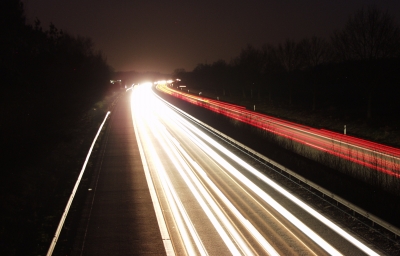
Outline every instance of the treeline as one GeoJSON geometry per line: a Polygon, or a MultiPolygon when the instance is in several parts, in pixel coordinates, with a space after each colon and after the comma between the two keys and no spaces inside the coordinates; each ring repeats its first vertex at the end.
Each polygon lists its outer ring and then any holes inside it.
{"type": "Polygon", "coordinates": [[[13,156],[18,155],[25,158],[32,155],[31,151],[34,147],[50,141],[54,138],[65,136],[65,132],[87,109],[104,96],[109,87],[109,82],[112,72],[101,53],[94,50],[93,42],[88,38],[73,36],[58,29],[52,23],[47,30],[43,29],[37,18],[34,25],[27,25],[21,0],[3,0],[0,7],[1,17],[0,57],[1,83],[1,130],[3,155],[13,156]]]}
{"type": "Polygon", "coordinates": [[[213,91],[221,96],[238,96],[242,99],[265,104],[271,106],[303,109],[324,113],[333,112],[341,117],[374,120],[385,118],[394,120],[396,115],[400,110],[400,103],[398,99],[400,82],[400,29],[388,12],[384,12],[373,6],[369,6],[354,13],[348,20],[344,28],[333,32],[329,39],[314,36],[297,41],[288,39],[277,45],[266,44],[259,48],[249,45],[241,50],[240,54],[229,62],[222,60],[217,61],[211,64],[198,64],[196,68],[190,72],[180,69],[175,70],[175,76],[182,79],[182,83],[186,83],[190,86],[213,91]]]}
{"type": "Polygon", "coordinates": [[[27,24],[21,0],[1,0],[0,5],[0,131],[1,140],[0,145],[1,162],[0,181],[1,194],[0,227],[0,255],[37,255],[44,254],[49,245],[77,175],[83,163],[81,153],[86,154],[94,135],[90,129],[99,125],[94,123],[97,119],[95,109],[111,88],[110,83],[113,72],[100,52],[95,50],[91,39],[65,33],[52,24],[47,28],[43,28],[38,18],[33,24],[27,24]]]}

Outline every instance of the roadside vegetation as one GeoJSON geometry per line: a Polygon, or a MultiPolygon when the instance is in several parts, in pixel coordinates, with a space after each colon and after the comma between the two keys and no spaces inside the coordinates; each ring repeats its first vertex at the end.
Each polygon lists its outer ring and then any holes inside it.
{"type": "Polygon", "coordinates": [[[43,28],[38,18],[32,26],[26,23],[22,2],[18,0],[5,0],[0,3],[0,36],[1,108],[0,115],[1,157],[0,186],[1,190],[0,233],[0,255],[45,255],[61,216],[94,136],[107,111],[118,96],[119,86],[109,84],[114,74],[101,52],[95,50],[93,42],[88,38],[67,34],[52,24],[47,28],[43,28]]]}

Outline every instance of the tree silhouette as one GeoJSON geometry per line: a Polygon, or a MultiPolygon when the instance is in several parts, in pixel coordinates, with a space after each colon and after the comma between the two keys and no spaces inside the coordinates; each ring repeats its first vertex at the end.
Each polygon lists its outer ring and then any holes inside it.
{"type": "Polygon", "coordinates": [[[0,98],[0,134],[1,138],[0,151],[6,171],[0,172],[0,186],[5,207],[2,212],[0,238],[0,255],[17,255],[40,254],[44,243],[47,247],[49,243],[43,229],[47,214],[51,215],[59,210],[49,206],[56,191],[60,192],[59,188],[55,189],[55,184],[61,184],[62,178],[73,173],[49,170],[53,162],[47,161],[54,150],[74,139],[79,128],[85,124],[89,126],[94,119],[91,110],[94,104],[102,99],[109,88],[112,72],[101,52],[94,50],[93,43],[89,38],[77,37],[64,33],[53,24],[46,30],[41,27],[40,20],[36,19],[33,26],[26,24],[22,2],[18,0],[0,0],[0,70],[2,80],[0,98]]]}
{"type": "Polygon", "coordinates": [[[301,40],[300,45],[302,58],[302,62],[306,68],[311,72],[311,78],[312,100],[312,110],[315,111],[316,107],[317,94],[318,88],[318,82],[316,68],[318,66],[329,61],[332,56],[331,45],[323,38],[314,36],[310,39],[308,38],[301,40]]]}
{"type": "Polygon", "coordinates": [[[367,119],[371,118],[372,114],[372,104],[373,96],[380,78],[377,76],[376,67],[376,60],[399,57],[400,51],[400,29],[388,12],[384,12],[380,10],[375,6],[369,6],[361,9],[349,18],[343,30],[339,31],[335,31],[332,37],[332,42],[336,55],[340,61],[359,61],[359,63],[364,63],[363,77],[360,81],[363,85],[362,91],[366,91],[367,105],[367,119]]]}
{"type": "Polygon", "coordinates": [[[283,74],[284,70],[283,66],[278,57],[277,48],[274,46],[270,44],[264,44],[261,51],[262,51],[264,63],[263,72],[263,79],[264,83],[263,85],[268,95],[268,100],[269,104],[272,104],[272,95],[274,87],[274,84],[276,84],[278,79],[279,74],[283,74]]]}
{"type": "Polygon", "coordinates": [[[398,26],[388,12],[384,12],[380,10],[375,6],[369,6],[367,9],[363,8],[350,17],[342,31],[335,31],[332,40],[332,42],[336,50],[336,54],[344,61],[349,60],[370,60],[395,57],[399,56],[400,50],[400,31],[398,26]]]}
{"type": "Polygon", "coordinates": [[[250,45],[247,45],[247,47],[241,50],[240,54],[233,62],[238,72],[239,80],[241,82],[242,94],[243,98],[247,97],[245,91],[250,89],[250,97],[253,98],[253,90],[258,89],[259,91],[261,85],[262,77],[262,72],[264,68],[264,60],[262,52],[250,45]]]}
{"type": "Polygon", "coordinates": [[[304,64],[304,58],[302,58],[302,53],[301,44],[291,39],[287,39],[284,43],[280,43],[277,49],[277,55],[280,62],[286,72],[288,90],[289,98],[289,104],[292,105],[292,97],[294,86],[295,81],[294,76],[294,72],[303,68],[304,64]]]}

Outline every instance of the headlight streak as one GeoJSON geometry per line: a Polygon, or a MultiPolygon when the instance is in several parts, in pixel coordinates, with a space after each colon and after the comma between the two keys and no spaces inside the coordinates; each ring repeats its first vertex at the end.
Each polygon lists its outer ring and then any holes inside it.
{"type": "MultiPolygon", "coordinates": [[[[219,206],[216,204],[214,200],[205,189],[203,185],[199,182],[198,178],[194,175],[191,169],[184,161],[182,157],[179,158],[179,160],[184,167],[186,173],[181,173],[181,175],[185,180],[190,188],[194,188],[193,184],[190,182],[190,178],[193,181],[203,197],[211,207],[218,217],[223,224],[223,225],[229,232],[239,246],[242,251],[245,255],[253,255],[253,253],[239,234],[235,228],[229,220],[221,210],[219,206]]],[[[165,134],[166,136],[170,136],[170,138],[176,146],[177,141],[169,134],[165,134]]],[[[175,148],[173,152],[178,158],[179,153],[175,148]]]]}
{"type": "MultiPolygon", "coordinates": [[[[172,140],[179,151],[189,162],[212,189],[224,203],[229,209],[239,220],[265,250],[269,255],[280,255],[276,251],[265,239],[251,223],[246,219],[243,216],[217,187],[209,178],[206,173],[187,153],[179,144],[176,140],[172,140]]],[[[190,177],[191,176],[192,180],[196,181],[198,187],[204,189],[195,178],[193,173],[189,172],[190,177]]],[[[168,135],[171,136],[173,135],[168,135]]]]}
{"type": "MultiPolygon", "coordinates": [[[[181,153],[185,155],[185,158],[189,160],[191,164],[207,183],[241,222],[268,253],[270,255],[279,255],[276,251],[264,238],[252,224],[240,214],[240,213],[225,196],[215,185],[208,177],[207,173],[193,160],[187,154],[184,149],[180,149],[181,153]]],[[[278,223],[289,233],[294,237],[301,243],[302,243],[305,248],[312,252],[312,249],[310,248],[302,241],[291,231],[279,220],[271,213],[251,195],[244,189],[242,188],[245,193],[250,197],[266,211],[270,214],[273,219],[278,223]]],[[[231,177],[232,181],[236,183],[240,187],[242,187],[236,180],[231,177]]],[[[177,148],[182,148],[177,141],[177,148]]]]}
{"type": "MultiPolygon", "coordinates": [[[[334,248],[317,234],[309,228],[303,223],[283,207],[266,193],[257,186],[232,166],[229,163],[203,142],[196,137],[192,133],[189,129],[186,129],[186,132],[192,141],[202,149],[206,153],[212,158],[216,161],[234,176],[272,207],[289,221],[323,249],[332,255],[343,255],[334,248]]],[[[192,130],[197,132],[198,136],[204,139],[215,147],[217,143],[210,138],[205,134],[200,132],[193,125],[187,124],[192,130]]],[[[181,121],[186,123],[185,119],[181,121]]]]}
{"type": "MultiPolygon", "coordinates": [[[[215,186],[209,179],[204,171],[200,168],[197,163],[192,160],[182,148],[178,142],[165,129],[161,129],[165,134],[165,136],[161,136],[164,138],[168,136],[170,139],[184,156],[201,175],[206,181],[208,180],[210,184],[214,185],[214,189],[220,197],[242,223],[265,250],[271,255],[279,255],[275,250],[254,227],[251,223],[242,216],[234,207],[230,207],[231,203],[226,198],[215,186]]],[[[165,105],[161,103],[157,105],[157,109],[164,109],[164,113],[168,115],[169,120],[173,120],[180,123],[178,120],[182,119],[174,112],[170,110],[165,105]],[[165,112],[169,110],[169,114],[165,113],[165,112]]],[[[324,249],[331,253],[333,252],[334,255],[341,255],[339,252],[331,247],[333,249],[325,249],[329,246],[325,246],[324,249]]],[[[316,238],[315,242],[318,244],[325,244],[316,238]]],[[[200,189],[205,189],[199,184],[195,185],[200,189]]],[[[221,164],[220,159],[214,160],[220,164],[221,164]]],[[[190,174],[189,175],[194,175],[190,171],[186,171],[190,174]]],[[[209,158],[215,159],[211,154],[209,158]]],[[[196,179],[192,176],[192,180],[196,181],[196,179]]],[[[189,183],[188,185],[190,188],[191,186],[189,183]]],[[[186,130],[184,127],[181,128],[186,130]]],[[[172,159],[172,156],[169,157],[172,159]]],[[[306,245],[303,246],[307,247],[306,245]]],[[[185,132],[188,133],[188,131],[185,132]]]]}
{"type": "MultiPolygon", "coordinates": [[[[197,245],[201,255],[207,255],[202,248],[204,247],[199,239],[197,234],[193,227],[193,225],[187,215],[187,214],[174,190],[173,186],[170,183],[169,178],[165,176],[165,170],[154,148],[144,127],[143,120],[148,114],[144,115],[142,111],[135,111],[135,115],[132,115],[132,118],[136,118],[137,127],[143,137],[143,141],[146,145],[146,149],[150,150],[151,161],[156,167],[158,175],[161,176],[160,181],[162,183],[162,187],[172,212],[173,212],[174,220],[178,227],[178,229],[181,234],[181,238],[187,251],[190,256],[196,254],[196,251],[193,247],[188,235],[185,227],[183,223],[182,218],[186,224],[196,245],[197,245]]],[[[138,100],[139,105],[138,103],[137,107],[141,104],[141,99],[137,98],[132,98],[132,102],[137,102],[134,100],[138,100]]],[[[136,107],[132,107],[132,110],[137,109],[136,107]]]]}
{"type": "MultiPolygon", "coordinates": [[[[241,254],[236,247],[222,226],[218,221],[211,210],[207,205],[200,194],[185,173],[182,168],[188,168],[188,166],[184,164],[182,158],[176,156],[177,153],[175,149],[169,145],[169,148],[161,139],[162,137],[157,135],[157,138],[164,150],[168,155],[177,170],[200,205],[205,213],[220,235],[222,239],[225,243],[233,255],[237,255],[241,254]],[[178,165],[177,162],[179,162],[183,166],[178,165]],[[173,152],[174,154],[170,153],[173,152]]],[[[253,254],[228,221],[222,213],[217,209],[211,205],[214,211],[218,216],[220,220],[224,223],[226,228],[229,230],[230,234],[234,237],[236,241],[240,246],[243,252],[247,255],[253,255],[253,254]]],[[[157,132],[152,131],[155,136],[157,132]]],[[[152,128],[156,127],[154,124],[152,128]]],[[[211,203],[207,200],[209,204],[211,203]]]]}
{"type": "MultiPolygon", "coordinates": [[[[219,234],[233,255],[238,255],[240,253],[232,241],[229,236],[221,225],[203,200],[200,195],[197,191],[193,190],[194,186],[190,182],[182,170],[181,166],[178,165],[175,157],[171,153],[171,148],[167,148],[166,144],[162,140],[163,137],[159,133],[165,130],[165,127],[160,128],[161,124],[157,123],[152,118],[151,122],[148,126],[152,133],[157,138],[164,150],[169,156],[170,159],[175,159],[171,161],[183,177],[186,183],[189,183],[188,186],[210,220],[213,224],[219,234]],[[157,128],[158,132],[154,130],[157,128]]],[[[247,247],[241,239],[239,235],[233,235],[237,241],[241,244],[242,249],[246,254],[251,255],[253,254],[247,247]]],[[[162,109],[159,105],[160,101],[155,100],[151,102],[156,109],[162,109]]],[[[154,95],[148,95],[152,98],[146,97],[142,97],[141,100],[148,99],[146,100],[154,99],[154,95]]],[[[236,232],[232,227],[230,230],[231,233],[236,232]]],[[[147,118],[150,113],[146,113],[147,118]]],[[[162,169],[164,174],[164,169],[162,169]]],[[[222,218],[220,215],[220,219],[222,218]]],[[[178,156],[179,161],[180,160],[178,156]]]]}
{"type": "MultiPolygon", "coordinates": [[[[184,152],[180,152],[176,149],[179,144],[175,138],[167,131],[167,129],[154,118],[150,120],[148,126],[163,148],[168,155],[174,165],[193,193],[205,212],[212,214],[211,210],[203,208],[208,206],[202,200],[201,195],[203,196],[222,222],[241,249],[244,255],[254,255],[252,251],[243,240],[229,221],[219,207],[204,188],[204,187],[195,176],[185,160],[182,159],[182,155],[179,153],[186,153],[184,152]],[[196,186],[193,185],[190,179],[194,182],[196,186]],[[166,143],[162,142],[165,138],[166,143]],[[198,191],[193,189],[197,187],[198,191]],[[181,166],[176,163],[179,162],[181,166]],[[198,192],[200,190],[201,196],[198,192]]],[[[257,230],[241,215],[237,209],[234,209],[234,213],[242,223],[256,239],[269,255],[279,255],[257,230]]],[[[234,244],[230,241],[229,236],[225,234],[226,238],[222,237],[231,251],[231,253],[235,255],[239,253],[234,244]]],[[[155,105],[156,109],[162,109],[161,104],[156,104],[156,102],[151,102],[155,105]]],[[[166,174],[164,169],[162,169],[163,178],[167,179],[166,174]]],[[[235,207],[225,198],[225,201],[228,201],[231,209],[235,207]]],[[[209,219],[215,224],[217,220],[209,219]]],[[[223,231],[222,226],[216,228],[223,231]]],[[[151,114],[147,112],[147,117],[151,114]]],[[[184,150],[180,146],[180,151],[184,150]]],[[[192,163],[194,161],[190,158],[189,158],[192,163]]],[[[219,195],[223,193],[219,191],[219,195]]],[[[162,103],[159,100],[158,103],[162,103]]]]}
{"type": "MultiPolygon", "coordinates": [[[[186,121],[178,121],[187,128],[186,133],[191,134],[188,130],[192,130],[195,134],[240,165],[258,178],[272,187],[281,193],[290,200],[309,213],[354,245],[367,254],[372,255],[379,255],[345,231],[320,214],[296,197],[292,195],[284,189],[249,165],[209,137],[194,126],[186,121]]],[[[225,167],[232,175],[241,181],[246,180],[243,183],[262,198],[279,212],[283,212],[287,211],[275,201],[267,194],[250,181],[239,172],[231,166],[232,169],[225,167]],[[239,173],[235,173],[236,170],[239,173]]],[[[320,247],[330,253],[340,255],[340,252],[327,243],[320,237],[307,227],[299,220],[288,212],[290,214],[284,217],[295,225],[304,233],[312,239],[315,238],[315,243],[324,245],[320,247]]],[[[203,150],[212,158],[221,156],[205,144],[192,133],[189,138],[198,145],[203,145],[200,147],[205,147],[208,151],[203,150]]],[[[177,149],[180,145],[174,139],[170,139],[177,149]]],[[[201,174],[201,173],[198,169],[197,163],[193,162],[192,166],[201,174]]],[[[220,163],[225,161],[229,165],[222,157],[221,159],[217,160],[220,163]]],[[[181,150],[178,154],[182,154],[181,150]]],[[[184,161],[181,158],[180,161],[184,161]]]]}
{"type": "Polygon", "coordinates": [[[151,198],[155,211],[157,220],[163,241],[167,256],[175,256],[175,250],[170,237],[164,215],[162,211],[161,206],[159,201],[154,183],[150,173],[149,167],[147,162],[142,144],[138,132],[138,126],[136,122],[135,122],[133,98],[133,92],[131,95],[131,112],[135,135],[137,139],[139,151],[143,166],[147,183],[148,183],[149,190],[151,198]]]}
{"type": "MultiPolygon", "coordinates": [[[[209,143],[214,147],[230,158],[260,179],[278,191],[286,197],[336,232],[344,238],[369,255],[379,255],[345,231],[322,215],[294,196],[267,177],[222,146],[212,139],[207,135],[185,120],[182,120],[182,123],[197,134],[197,136],[203,139],[209,143]]],[[[264,192],[239,172],[235,172],[234,168],[229,168],[223,167],[228,170],[232,170],[232,174],[240,180],[242,181],[246,178],[246,185],[259,195],[267,202],[271,202],[278,207],[281,207],[280,205],[271,198],[264,192]]],[[[306,235],[310,237],[319,236],[317,235],[293,216],[282,207],[285,212],[289,213],[286,218],[292,219],[299,224],[298,228],[304,232],[308,230],[306,235]]],[[[219,157],[221,162],[228,164],[227,162],[195,136],[190,137],[199,145],[208,151],[211,156],[219,157]]],[[[332,247],[324,241],[324,243],[327,247],[323,248],[329,252],[334,247],[332,247]]],[[[187,131],[188,135],[191,132],[187,131]]],[[[319,239],[323,238],[316,238],[319,239]]]]}

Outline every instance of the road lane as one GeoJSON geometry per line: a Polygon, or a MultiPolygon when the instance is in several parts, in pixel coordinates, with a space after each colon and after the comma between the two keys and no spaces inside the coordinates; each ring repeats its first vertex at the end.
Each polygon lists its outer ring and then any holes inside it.
{"type": "MultiPolygon", "coordinates": [[[[171,113],[171,109],[161,102],[144,87],[135,87],[132,96],[132,116],[142,143],[148,164],[164,214],[173,244],[177,254],[192,253],[215,255],[220,254],[277,254],[285,255],[364,254],[352,243],[345,239],[343,235],[338,235],[338,231],[333,231],[320,221],[287,198],[283,196],[259,177],[250,174],[244,165],[230,157],[221,149],[195,130],[178,116],[171,113]]],[[[375,253],[366,247],[365,252],[371,254],[375,253]]]]}

